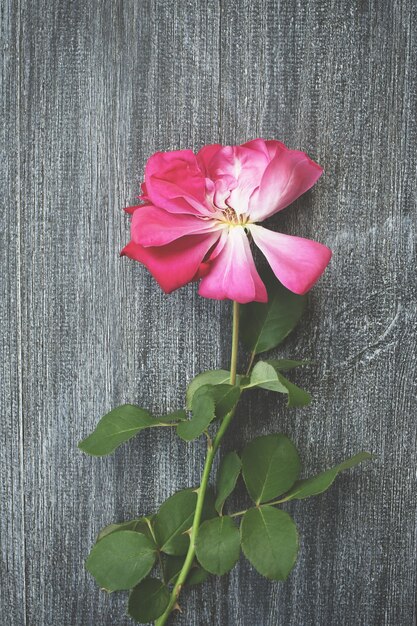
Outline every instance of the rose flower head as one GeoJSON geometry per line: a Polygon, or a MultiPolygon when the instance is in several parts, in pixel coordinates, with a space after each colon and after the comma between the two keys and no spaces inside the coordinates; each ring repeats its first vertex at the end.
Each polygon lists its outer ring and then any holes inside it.
{"type": "Polygon", "coordinates": [[[271,231],[258,224],[289,205],[314,185],[322,173],[323,169],[303,152],[289,149],[281,142],[257,139],[238,146],[207,145],[196,154],[189,150],[159,152],[150,157],[146,165],[142,199],[144,204],[126,209],[132,215],[131,240],[120,253],[145,265],[167,294],[191,281],[200,279],[199,294],[207,298],[235,300],[240,303],[267,301],[267,291],[256,269],[251,249],[251,240],[262,251],[275,275],[284,286],[298,294],[304,294],[313,286],[325,269],[331,258],[331,251],[323,244],[303,238],[271,231]]]}

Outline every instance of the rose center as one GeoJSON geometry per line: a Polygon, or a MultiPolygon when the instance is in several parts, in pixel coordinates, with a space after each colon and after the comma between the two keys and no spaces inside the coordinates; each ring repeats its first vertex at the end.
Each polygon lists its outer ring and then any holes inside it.
{"type": "Polygon", "coordinates": [[[238,214],[233,208],[229,207],[222,209],[223,217],[223,221],[224,221],[231,226],[243,225],[248,221],[246,216],[238,214]]]}

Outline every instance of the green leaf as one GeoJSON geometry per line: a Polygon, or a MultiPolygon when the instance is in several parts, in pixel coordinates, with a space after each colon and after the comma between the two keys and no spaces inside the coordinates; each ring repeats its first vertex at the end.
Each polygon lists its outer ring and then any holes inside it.
{"type": "Polygon", "coordinates": [[[171,412],[164,416],[162,416],[158,418],[158,422],[162,423],[163,424],[169,424],[173,422],[179,422],[183,421],[187,419],[187,414],[185,410],[181,409],[182,410],[178,410],[171,412]]]}
{"type": "Polygon", "coordinates": [[[93,547],[86,561],[86,568],[94,577],[102,588],[110,592],[120,590],[130,589],[140,582],[150,571],[154,564],[156,556],[155,545],[144,535],[138,532],[126,531],[113,532],[96,543],[93,547]]]}
{"type": "Polygon", "coordinates": [[[279,381],[278,375],[273,366],[264,361],[259,361],[254,367],[251,376],[249,385],[247,385],[246,389],[253,387],[259,387],[273,391],[286,394],[288,389],[279,381]]]}
{"type": "Polygon", "coordinates": [[[238,477],[240,473],[242,464],[240,459],[236,452],[232,451],[225,455],[221,462],[217,475],[217,496],[215,504],[217,512],[221,515],[224,503],[227,498],[232,492],[235,487],[238,477]]]}
{"type": "Polygon", "coordinates": [[[297,324],[306,306],[306,296],[301,296],[293,293],[281,285],[274,276],[270,276],[266,281],[268,293],[268,303],[262,303],[252,302],[241,307],[241,339],[248,349],[256,354],[272,349],[282,342],[297,324]]]}
{"type": "Polygon", "coordinates": [[[220,419],[224,418],[235,406],[240,398],[241,390],[239,386],[235,386],[228,384],[220,384],[215,386],[213,385],[208,386],[208,390],[215,402],[215,413],[217,418],[220,419]]]}
{"type": "MultiPolygon", "coordinates": [[[[164,555],[164,575],[166,584],[175,584],[176,581],[181,570],[185,560],[184,556],[177,557],[173,556],[164,555]]],[[[189,586],[200,584],[206,580],[210,574],[206,571],[196,562],[192,566],[187,578],[185,584],[189,586]]]]}
{"type": "Polygon", "coordinates": [[[180,422],[177,427],[177,435],[186,441],[190,441],[201,435],[204,432],[215,416],[215,403],[212,395],[210,391],[211,387],[206,385],[199,388],[194,394],[192,400],[192,418],[186,421],[180,422]]]}
{"type": "Polygon", "coordinates": [[[293,383],[287,380],[282,374],[278,374],[281,384],[286,387],[288,394],[288,400],[287,405],[290,407],[302,407],[310,404],[311,400],[311,395],[306,391],[302,389],[293,383]]]}
{"type": "Polygon", "coordinates": [[[260,361],[254,366],[249,385],[246,386],[246,389],[254,387],[257,387],[288,395],[288,406],[295,407],[301,407],[311,403],[311,398],[310,394],[289,381],[278,371],[275,368],[269,361],[260,361]]]}
{"type": "Polygon", "coordinates": [[[97,541],[99,541],[110,534],[120,531],[124,530],[128,530],[137,532],[141,533],[145,535],[154,543],[151,531],[149,525],[151,521],[152,516],[148,517],[149,518],[144,517],[137,519],[115,524],[111,524],[103,528],[98,534],[97,541]]]}
{"type": "Polygon", "coordinates": [[[163,555],[163,564],[164,578],[167,584],[175,584],[177,578],[181,570],[185,560],[185,556],[179,556],[163,555]]]}
{"type": "Polygon", "coordinates": [[[274,367],[275,371],[286,371],[294,369],[303,366],[308,365],[313,362],[309,360],[301,360],[279,359],[268,359],[266,362],[274,367]]]}
{"type": "Polygon", "coordinates": [[[199,388],[205,385],[211,385],[228,384],[230,381],[230,372],[225,370],[211,370],[202,373],[198,375],[192,380],[187,389],[186,396],[186,408],[191,411],[192,405],[192,400],[195,393],[199,388]]]}
{"type": "Polygon", "coordinates": [[[101,456],[109,454],[115,450],[119,445],[130,439],[142,430],[146,428],[158,425],[158,421],[147,411],[131,404],[125,404],[111,411],[101,418],[92,434],[78,444],[78,447],[84,452],[94,456],[101,456]]]}
{"type": "Polygon", "coordinates": [[[298,536],[297,529],[293,520],[286,512],[270,506],[261,506],[263,507],[249,509],[243,517],[241,525],[241,541],[242,549],[246,557],[260,574],[271,580],[285,580],[295,563],[298,551],[298,536]]]}
{"type": "Polygon", "coordinates": [[[353,467],[365,460],[369,460],[374,458],[374,455],[367,452],[361,452],[338,465],[315,476],[310,478],[297,481],[286,495],[285,498],[287,500],[302,499],[322,493],[328,489],[334,481],[337,475],[342,471],[353,467]]]}
{"type": "Polygon", "coordinates": [[[202,509],[201,521],[205,521],[212,518],[217,517],[217,512],[215,506],[215,499],[216,501],[214,490],[210,485],[207,489],[202,509]]]}
{"type": "Polygon", "coordinates": [[[182,555],[187,552],[189,544],[189,535],[184,533],[191,528],[193,520],[197,499],[197,494],[189,488],[176,493],[165,501],[161,506],[153,521],[154,530],[158,545],[163,552],[172,555],[182,555]]]}
{"type": "MultiPolygon", "coordinates": [[[[226,370],[210,370],[195,377],[188,386],[186,408],[191,411],[193,396],[197,390],[206,385],[211,387],[213,392],[213,396],[218,405],[223,402],[222,395],[226,389],[216,393],[215,387],[226,385],[230,389],[230,373],[226,370]]],[[[243,384],[247,382],[247,377],[238,374],[236,377],[236,387],[240,388],[243,384]]],[[[233,404],[228,412],[221,406],[217,407],[217,411],[227,413],[233,408],[233,404]]],[[[231,393],[238,393],[235,391],[231,393]]],[[[217,417],[221,417],[218,414],[217,417]]]]}
{"type": "Polygon", "coordinates": [[[197,585],[205,582],[210,575],[210,573],[205,570],[201,567],[197,566],[193,566],[186,580],[186,586],[192,586],[197,585]]]}
{"type": "Polygon", "coordinates": [[[300,462],[297,450],[289,438],[282,434],[272,434],[270,435],[257,437],[245,447],[242,456],[243,477],[250,496],[256,504],[267,502],[289,490],[299,476],[300,468],[300,462]]]}
{"type": "Polygon", "coordinates": [[[147,624],[154,621],[163,614],[169,603],[170,597],[169,589],[159,580],[152,578],[148,578],[135,587],[130,594],[128,604],[128,614],[137,622],[143,624],[147,624]]]}
{"type": "Polygon", "coordinates": [[[278,379],[282,386],[286,387],[288,394],[288,406],[295,407],[300,407],[308,405],[311,401],[311,397],[309,393],[287,380],[280,372],[282,370],[286,369],[286,370],[308,363],[308,361],[271,360],[268,360],[264,362],[266,363],[274,368],[278,379]]]}
{"type": "Polygon", "coordinates": [[[238,529],[231,518],[227,516],[224,516],[204,522],[200,527],[196,541],[196,555],[200,564],[210,573],[218,575],[223,575],[233,567],[239,558],[240,548],[240,538],[238,529]]]}

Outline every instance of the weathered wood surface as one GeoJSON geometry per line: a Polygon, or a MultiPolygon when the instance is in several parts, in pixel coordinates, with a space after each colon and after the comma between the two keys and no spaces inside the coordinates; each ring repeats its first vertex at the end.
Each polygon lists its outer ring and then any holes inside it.
{"type": "Polygon", "coordinates": [[[157,149],[196,148],[207,142],[239,142],[259,136],[279,139],[309,152],[327,171],[315,189],[274,221],[276,228],[325,241],[336,252],[330,268],[313,293],[308,317],[282,350],[283,355],[314,358],[318,364],[297,377],[314,392],[314,404],[306,410],[288,410],[273,396],[259,394],[241,412],[226,440],[226,449],[239,448],[249,437],[278,428],[294,437],[311,472],[364,448],[378,454],[378,460],[344,475],[326,496],[290,505],[303,536],[300,559],[287,584],[266,583],[243,559],[228,578],[213,581],[187,594],[179,625],[300,626],[412,626],[415,620],[416,552],[416,289],[415,218],[416,214],[417,6],[413,0],[209,1],[122,0],[114,1],[2,0],[2,88],[1,263],[1,480],[2,622],[15,626],[128,626],[124,594],[105,595],[83,569],[83,561],[98,530],[107,523],[150,511],[176,489],[199,481],[205,445],[184,445],[167,431],[145,433],[104,460],[88,458],[77,451],[76,444],[108,409],[129,400],[157,410],[179,408],[187,381],[202,369],[228,365],[230,306],[199,298],[193,285],[166,298],[140,266],[117,255],[128,238],[128,220],[120,208],[135,201],[146,158],[157,149]]]}

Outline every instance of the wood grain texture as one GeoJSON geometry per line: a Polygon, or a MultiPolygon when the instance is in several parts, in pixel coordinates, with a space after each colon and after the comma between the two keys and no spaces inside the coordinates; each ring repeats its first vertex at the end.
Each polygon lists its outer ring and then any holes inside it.
{"type": "MultiPolygon", "coordinates": [[[[145,159],[157,149],[196,148],[211,142],[239,142],[258,136],[277,138],[306,151],[325,167],[325,175],[314,190],[270,222],[274,228],[323,241],[335,250],[331,266],[311,295],[309,314],[278,354],[312,358],[318,363],[295,378],[314,393],[314,405],[304,410],[288,410],[272,395],[257,393],[240,411],[223,449],[238,449],[254,435],[280,429],[295,439],[310,473],[364,448],[378,454],[378,460],[342,476],[327,495],[288,506],[301,529],[302,545],[299,561],[287,584],[268,583],[242,559],[230,576],[184,594],[184,613],[174,622],[180,626],[412,626],[415,622],[416,555],[416,257],[417,5],[411,0],[319,0],[301,1],[242,0],[196,3],[185,0],[122,0],[106,2],[2,0],[2,140],[1,289],[1,492],[2,614],[12,626],[128,626],[124,594],[104,595],[82,567],[97,531],[107,523],[151,511],[176,489],[199,482],[205,444],[186,444],[167,431],[143,433],[107,459],[91,459],[77,452],[76,444],[108,409],[128,400],[159,411],[180,408],[187,381],[201,370],[228,365],[230,306],[197,297],[195,285],[164,297],[143,268],[117,255],[128,238],[128,221],[120,208],[136,201],[145,159]]],[[[242,493],[230,506],[242,504],[242,493]]]]}

